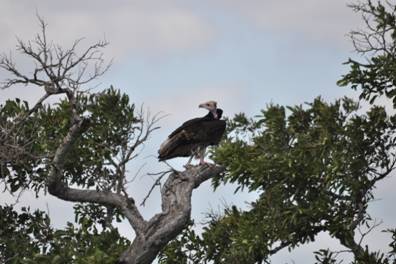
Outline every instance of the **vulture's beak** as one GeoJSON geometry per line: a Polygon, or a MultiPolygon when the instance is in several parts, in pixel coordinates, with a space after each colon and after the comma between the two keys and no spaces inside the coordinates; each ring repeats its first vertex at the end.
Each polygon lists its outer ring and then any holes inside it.
{"type": "Polygon", "coordinates": [[[201,103],[199,106],[199,108],[203,108],[208,110],[211,111],[215,110],[216,108],[216,102],[212,101],[208,101],[210,102],[201,103]]]}

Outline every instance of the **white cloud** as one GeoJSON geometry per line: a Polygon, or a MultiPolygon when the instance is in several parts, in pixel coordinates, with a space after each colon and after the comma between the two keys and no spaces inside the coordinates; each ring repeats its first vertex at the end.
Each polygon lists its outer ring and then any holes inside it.
{"type": "Polygon", "coordinates": [[[168,92],[160,97],[156,95],[148,99],[151,105],[155,107],[154,111],[163,111],[170,114],[178,114],[177,118],[180,119],[180,115],[188,115],[200,113],[203,115],[206,114],[203,110],[198,110],[198,105],[203,102],[210,100],[214,100],[218,102],[218,107],[224,109],[227,116],[239,112],[246,112],[246,110],[249,106],[250,99],[250,95],[247,84],[239,83],[224,82],[220,83],[216,83],[212,84],[208,83],[203,85],[197,86],[192,85],[187,88],[178,87],[168,90],[165,86],[164,88],[168,92]]]}
{"type": "MultiPolygon", "coordinates": [[[[0,16],[0,50],[6,50],[15,46],[15,35],[30,39],[39,27],[34,12],[39,12],[49,24],[49,29],[52,38],[63,44],[71,43],[74,39],[85,36],[91,41],[105,37],[112,43],[105,54],[119,58],[129,53],[151,55],[160,55],[177,52],[195,51],[206,47],[214,41],[216,36],[220,36],[218,24],[218,14],[228,18],[241,17],[251,22],[260,29],[268,30],[276,34],[297,34],[312,40],[322,40],[345,45],[349,42],[345,36],[347,32],[359,25],[360,17],[347,8],[348,1],[308,0],[297,1],[253,0],[248,1],[230,0],[223,0],[205,1],[193,4],[175,0],[155,1],[151,0],[143,1],[95,1],[91,0],[82,2],[75,0],[64,2],[45,0],[23,0],[19,1],[3,1],[2,6],[2,16],[0,16]],[[205,8],[211,12],[205,12],[205,8]]],[[[232,28],[226,22],[225,27],[232,28]]]]}
{"type": "Polygon", "coordinates": [[[121,57],[129,53],[139,53],[159,55],[166,53],[195,50],[206,46],[214,36],[214,30],[203,18],[198,16],[191,10],[178,5],[174,5],[171,1],[119,1],[115,2],[109,1],[68,1],[67,4],[56,1],[7,1],[2,4],[2,15],[0,19],[0,49],[5,50],[14,47],[15,35],[30,39],[38,29],[38,24],[35,15],[35,9],[46,20],[49,25],[50,38],[55,40],[63,45],[71,42],[77,38],[86,37],[91,42],[104,37],[111,42],[106,54],[112,56],[121,57]]]}
{"type": "Polygon", "coordinates": [[[347,33],[360,23],[360,17],[354,14],[352,10],[346,6],[352,1],[306,0],[297,1],[293,0],[287,0],[283,1],[269,0],[264,1],[260,0],[238,1],[240,0],[217,0],[217,5],[244,18],[253,23],[258,27],[276,34],[287,34],[292,33],[311,40],[321,40],[336,44],[346,45],[350,42],[345,36],[347,33]]]}

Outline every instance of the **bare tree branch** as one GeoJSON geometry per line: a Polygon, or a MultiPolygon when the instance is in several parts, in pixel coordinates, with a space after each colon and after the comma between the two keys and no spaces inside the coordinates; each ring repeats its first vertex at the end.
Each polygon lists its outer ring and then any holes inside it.
{"type": "Polygon", "coordinates": [[[380,221],[374,220],[374,222],[367,230],[363,232],[360,227],[359,229],[358,227],[358,231],[361,237],[359,240],[358,244],[360,247],[365,237],[373,230],[379,226],[384,222],[382,221],[380,221]]]}
{"type": "MultiPolygon", "coordinates": [[[[155,181],[154,183],[140,205],[141,206],[145,206],[145,203],[146,201],[149,197],[156,186],[160,186],[161,181],[163,177],[167,175],[167,174],[172,172],[172,170],[170,170],[166,171],[157,173],[150,173],[147,175],[154,176],[159,176],[155,181]]],[[[174,172],[176,172],[175,170],[174,172]]]]}
{"type": "MultiPolygon", "coordinates": [[[[394,56],[396,51],[395,48],[396,48],[392,40],[391,33],[394,29],[391,23],[384,23],[379,26],[379,24],[375,17],[376,16],[381,16],[380,11],[376,7],[371,1],[366,1],[355,4],[348,5],[356,12],[360,12],[364,23],[367,30],[352,31],[349,36],[356,51],[364,55],[371,51],[374,54],[381,52],[385,54],[390,56],[394,56]]],[[[389,2],[390,1],[385,1],[385,5],[390,8],[388,9],[393,11],[393,15],[395,12],[395,5],[389,2]]]]}
{"type": "Polygon", "coordinates": [[[147,264],[152,263],[158,253],[167,243],[178,235],[186,226],[190,220],[191,210],[191,201],[192,191],[200,186],[200,184],[224,171],[223,167],[211,165],[204,165],[192,167],[182,172],[177,172],[173,171],[166,180],[161,190],[162,208],[162,212],[153,216],[147,223],[146,229],[142,235],[137,235],[131,246],[120,258],[119,263],[132,264],[138,263],[141,264],[147,264]]]}
{"type": "Polygon", "coordinates": [[[48,42],[47,37],[47,25],[42,18],[38,16],[41,32],[31,41],[25,42],[20,39],[17,40],[17,49],[21,54],[26,56],[36,62],[37,66],[30,76],[19,71],[14,62],[11,55],[8,56],[4,54],[0,56],[0,67],[12,76],[1,83],[0,88],[5,89],[17,84],[22,84],[26,85],[31,84],[41,86],[48,84],[54,87],[53,93],[66,93],[65,89],[71,89],[75,90],[103,75],[111,66],[111,62],[106,64],[104,60],[102,49],[109,45],[106,40],[99,41],[86,48],[79,56],[76,49],[83,39],[76,40],[69,49],[64,49],[60,46],[48,42]]]}

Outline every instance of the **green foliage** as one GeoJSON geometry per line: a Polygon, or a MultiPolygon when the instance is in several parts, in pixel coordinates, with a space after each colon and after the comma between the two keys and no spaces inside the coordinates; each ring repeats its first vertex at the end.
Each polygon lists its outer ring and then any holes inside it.
{"type": "MultiPolygon", "coordinates": [[[[130,138],[136,131],[136,125],[139,121],[135,114],[135,106],[129,103],[129,97],[112,88],[98,95],[96,94],[88,97],[82,96],[79,99],[81,106],[81,113],[87,112],[90,113],[88,128],[76,143],[76,147],[70,152],[65,166],[66,170],[66,177],[70,180],[69,184],[76,184],[85,188],[92,187],[103,190],[109,188],[117,172],[105,165],[111,163],[113,158],[121,154],[123,146],[125,146],[130,138]]],[[[68,110],[64,109],[61,113],[68,110]]]]}
{"type": "Polygon", "coordinates": [[[390,249],[392,249],[388,252],[387,256],[390,261],[390,263],[396,263],[396,229],[390,229],[383,231],[389,233],[390,233],[392,237],[391,238],[391,242],[389,244],[390,249]]]}
{"type": "Polygon", "coordinates": [[[43,167],[40,165],[44,149],[37,140],[40,134],[36,133],[40,130],[40,124],[36,118],[29,117],[24,118],[22,126],[15,126],[28,112],[29,108],[27,102],[22,102],[18,99],[14,100],[7,100],[4,105],[0,105],[0,178],[4,181],[7,188],[12,193],[24,188],[30,188],[37,191],[42,187],[41,181],[36,181],[33,179],[42,179],[44,174],[43,167]]]}
{"type": "Polygon", "coordinates": [[[335,254],[328,249],[322,249],[314,252],[316,261],[315,264],[337,264],[337,262],[335,254]]]}
{"type": "Polygon", "coordinates": [[[49,225],[50,221],[47,215],[42,212],[36,211],[31,214],[28,208],[22,208],[22,212],[19,214],[13,210],[12,206],[7,206],[3,207],[0,207],[0,263],[19,263],[20,260],[39,254],[41,250],[46,251],[47,247],[42,247],[42,245],[49,243],[53,231],[49,225]]]}
{"type": "MultiPolygon", "coordinates": [[[[112,87],[100,93],[90,95],[82,94],[77,98],[79,114],[87,116],[83,133],[74,145],[67,158],[64,168],[64,179],[68,184],[84,188],[94,188],[98,190],[116,190],[115,180],[122,172],[117,170],[113,165],[115,159],[124,155],[127,144],[141,129],[141,122],[133,104],[129,102],[128,96],[112,87]]],[[[57,148],[66,134],[71,124],[70,115],[71,107],[65,99],[54,105],[44,105],[38,108],[38,111],[26,118],[29,108],[27,102],[7,100],[4,105],[0,105],[0,127],[16,127],[10,135],[5,131],[0,131],[0,139],[8,140],[15,138],[9,145],[25,146],[24,151],[15,155],[0,156],[0,179],[4,180],[5,186],[10,193],[14,193],[23,189],[33,189],[38,196],[41,190],[46,190],[46,179],[51,166],[50,162],[57,148]],[[18,126],[19,120],[24,120],[18,126]]],[[[104,226],[109,210],[119,222],[122,218],[117,208],[105,208],[97,205],[77,204],[75,208],[76,212],[76,220],[81,217],[89,217],[104,226]]],[[[9,151],[1,149],[0,153],[6,153],[9,151]]]]}
{"type": "Polygon", "coordinates": [[[42,212],[38,211],[32,212],[27,208],[23,208],[21,213],[17,213],[11,206],[0,207],[0,262],[7,264],[31,264],[36,263],[67,264],[86,264],[90,263],[111,264],[115,263],[122,252],[126,249],[129,244],[128,240],[120,236],[117,229],[98,230],[93,221],[86,217],[77,228],[69,222],[64,230],[56,230],[51,227],[49,216],[42,212]]]}
{"type": "MultiPolygon", "coordinates": [[[[392,170],[394,165],[395,145],[396,138],[393,132],[395,128],[395,117],[387,115],[382,107],[374,107],[365,115],[357,115],[357,105],[349,99],[338,100],[333,104],[328,104],[318,98],[305,109],[301,106],[287,107],[290,114],[286,115],[286,108],[279,106],[270,106],[250,124],[251,129],[257,131],[253,134],[232,134],[214,154],[214,160],[227,167],[226,174],[212,181],[215,187],[222,183],[235,182],[251,191],[261,191],[260,199],[253,203],[250,211],[237,214],[226,214],[227,218],[237,218],[238,228],[229,236],[231,252],[243,249],[248,252],[253,248],[256,253],[261,251],[262,258],[268,254],[277,242],[293,247],[314,240],[315,235],[321,231],[328,231],[333,236],[348,240],[353,238],[349,227],[358,216],[360,211],[365,209],[372,196],[372,191],[375,181],[392,170]]],[[[363,223],[370,218],[365,214],[359,221],[363,223]]]]}
{"type": "Polygon", "coordinates": [[[393,101],[393,105],[396,106],[396,5],[391,1],[384,3],[365,0],[363,4],[352,5],[356,12],[360,13],[364,18],[367,26],[366,30],[350,32],[356,50],[368,59],[364,62],[359,62],[350,58],[346,63],[350,66],[350,72],[337,82],[342,86],[350,85],[355,90],[359,89],[361,91],[360,98],[367,100],[372,103],[380,96],[384,95],[393,101]]]}
{"type": "MultiPolygon", "coordinates": [[[[135,106],[129,103],[128,95],[122,94],[117,90],[111,88],[99,94],[87,95],[79,95],[78,102],[80,114],[88,113],[90,116],[86,123],[85,131],[76,143],[68,157],[65,166],[65,179],[70,184],[74,184],[84,188],[109,189],[116,173],[106,165],[111,163],[111,159],[119,155],[123,147],[139,128],[136,124],[140,121],[135,115],[135,106]]],[[[23,122],[22,131],[18,130],[19,138],[29,140],[30,151],[25,154],[26,158],[22,160],[20,156],[10,160],[1,160],[2,166],[1,178],[6,179],[9,190],[12,193],[24,188],[34,188],[37,193],[45,187],[45,179],[50,166],[49,161],[63,138],[66,134],[70,125],[70,106],[67,101],[63,100],[54,105],[46,105],[39,108],[37,112],[30,116],[23,122]]],[[[0,107],[0,127],[11,127],[17,117],[26,114],[29,108],[27,102],[20,102],[18,99],[14,101],[8,101],[0,107]]],[[[29,144],[22,141],[15,145],[29,144]]]]}

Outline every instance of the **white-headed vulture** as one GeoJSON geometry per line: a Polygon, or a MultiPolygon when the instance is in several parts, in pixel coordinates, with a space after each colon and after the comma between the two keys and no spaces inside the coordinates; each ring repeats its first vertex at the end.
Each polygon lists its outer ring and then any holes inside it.
{"type": "Polygon", "coordinates": [[[166,141],[162,143],[158,152],[159,154],[158,159],[162,161],[177,157],[190,157],[190,158],[186,166],[191,162],[192,157],[199,159],[201,164],[205,163],[204,159],[206,148],[212,145],[217,145],[221,139],[225,131],[226,123],[224,120],[220,120],[223,112],[222,109],[217,108],[217,103],[214,101],[210,101],[200,104],[199,107],[207,109],[209,113],[203,117],[191,119],[185,122],[178,128],[169,135],[166,141]]]}

